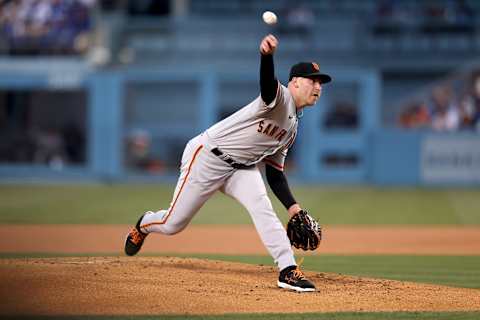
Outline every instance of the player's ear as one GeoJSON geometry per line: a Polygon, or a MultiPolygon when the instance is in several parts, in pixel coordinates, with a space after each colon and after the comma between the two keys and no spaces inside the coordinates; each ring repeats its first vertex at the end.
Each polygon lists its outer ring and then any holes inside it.
{"type": "Polygon", "coordinates": [[[298,79],[299,79],[298,77],[294,77],[293,79],[295,88],[299,88],[300,85],[298,79]]]}

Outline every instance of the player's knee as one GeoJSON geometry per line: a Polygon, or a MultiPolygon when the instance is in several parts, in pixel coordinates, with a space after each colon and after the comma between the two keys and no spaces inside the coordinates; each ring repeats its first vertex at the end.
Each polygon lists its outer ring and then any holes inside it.
{"type": "Polygon", "coordinates": [[[162,233],[166,235],[174,235],[182,231],[182,230],[186,227],[178,224],[165,224],[162,229],[162,233]]]}

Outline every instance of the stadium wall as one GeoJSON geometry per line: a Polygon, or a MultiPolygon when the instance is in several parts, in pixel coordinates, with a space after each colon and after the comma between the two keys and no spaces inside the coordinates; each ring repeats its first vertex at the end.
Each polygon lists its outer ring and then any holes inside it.
{"type": "MultiPolygon", "coordinates": [[[[162,181],[175,179],[177,167],[184,143],[214,122],[239,108],[258,93],[256,72],[223,73],[219,70],[178,70],[162,68],[132,68],[96,69],[83,62],[27,64],[23,63],[1,65],[0,90],[45,90],[49,91],[76,90],[84,91],[87,95],[86,160],[83,165],[67,165],[59,167],[25,163],[0,163],[0,181],[63,181],[162,181]],[[126,142],[131,133],[141,129],[151,136],[152,148],[166,164],[161,170],[138,170],[130,168],[125,157],[129,147],[126,142]]],[[[338,68],[329,70],[335,76],[336,86],[353,86],[355,90],[355,102],[358,106],[359,120],[358,126],[352,130],[327,129],[322,126],[329,104],[338,97],[326,90],[318,106],[305,111],[298,139],[289,166],[290,175],[298,182],[319,183],[398,185],[480,185],[480,136],[473,134],[436,134],[429,132],[385,129],[380,122],[381,78],[374,70],[358,68],[338,68]]]]}

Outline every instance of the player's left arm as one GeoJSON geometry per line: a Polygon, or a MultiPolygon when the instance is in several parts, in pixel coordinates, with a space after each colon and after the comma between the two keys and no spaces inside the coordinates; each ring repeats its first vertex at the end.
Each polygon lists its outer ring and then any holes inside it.
{"type": "Polygon", "coordinates": [[[298,249],[309,250],[314,250],[318,248],[322,239],[322,229],[320,225],[314,217],[310,215],[307,211],[302,209],[293,196],[288,185],[287,179],[282,170],[266,163],[266,176],[270,187],[276,196],[287,209],[290,217],[286,227],[287,236],[290,241],[291,245],[298,249]]]}

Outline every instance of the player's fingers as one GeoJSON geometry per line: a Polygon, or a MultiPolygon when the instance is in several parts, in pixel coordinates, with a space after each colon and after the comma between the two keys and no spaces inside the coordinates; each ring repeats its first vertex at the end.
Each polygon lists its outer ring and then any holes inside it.
{"type": "Polygon", "coordinates": [[[268,49],[268,43],[267,45],[266,41],[263,41],[260,46],[260,51],[262,54],[266,54],[268,49]]]}
{"type": "Polygon", "coordinates": [[[269,51],[274,51],[276,47],[275,44],[269,41],[267,41],[267,44],[269,51]]]}
{"type": "Polygon", "coordinates": [[[276,46],[278,43],[278,41],[276,37],[271,34],[270,34],[268,35],[267,35],[265,39],[271,44],[276,46]]]}
{"type": "Polygon", "coordinates": [[[261,53],[266,54],[270,53],[271,52],[271,48],[268,42],[267,41],[263,41],[261,44],[260,49],[261,53]]]}
{"type": "Polygon", "coordinates": [[[265,41],[268,43],[269,48],[274,49],[272,50],[276,49],[277,45],[277,41],[274,39],[269,38],[265,41]]]}
{"type": "Polygon", "coordinates": [[[276,37],[271,34],[269,34],[263,38],[261,43],[260,46],[260,52],[263,54],[270,54],[274,52],[275,51],[278,44],[278,39],[277,41],[276,37]]]}
{"type": "Polygon", "coordinates": [[[270,38],[273,42],[278,43],[278,39],[273,35],[270,35],[269,38],[269,40],[270,38]]]}

